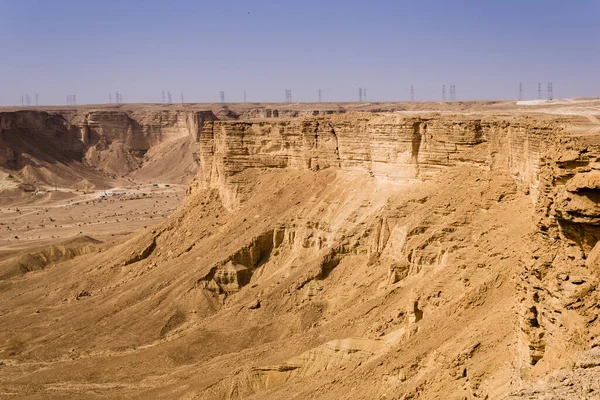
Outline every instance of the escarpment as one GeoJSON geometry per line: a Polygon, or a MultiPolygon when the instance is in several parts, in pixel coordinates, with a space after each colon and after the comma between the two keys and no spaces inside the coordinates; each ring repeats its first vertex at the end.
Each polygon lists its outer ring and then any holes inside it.
{"type": "MultiPolygon", "coordinates": [[[[472,118],[446,116],[348,115],[282,121],[212,121],[207,123],[200,141],[201,168],[196,183],[197,187],[217,188],[225,207],[236,210],[254,193],[246,191],[243,171],[269,168],[316,171],[326,169],[364,173],[382,184],[436,181],[440,173],[463,166],[508,176],[536,209],[527,238],[532,244],[522,257],[515,295],[524,297],[517,307],[519,332],[516,336],[521,347],[515,353],[515,363],[533,367],[542,361],[543,368],[565,360],[562,352],[586,351],[598,345],[597,309],[600,305],[595,288],[598,282],[599,261],[600,215],[597,204],[600,200],[600,160],[596,138],[567,138],[564,128],[569,120],[548,118],[534,121],[530,118],[472,118]]],[[[389,225],[398,218],[391,214],[369,235],[377,243],[371,257],[388,266],[388,281],[393,284],[421,271],[423,265],[447,266],[456,250],[444,244],[443,237],[454,231],[454,227],[409,252],[406,248],[406,238],[429,228],[418,226],[408,233],[409,227],[389,225]]],[[[507,185],[496,201],[514,193],[507,185]]]]}
{"type": "Polygon", "coordinates": [[[356,113],[336,116],[272,121],[208,121],[199,137],[200,172],[197,178],[201,187],[219,187],[226,206],[234,207],[238,198],[236,174],[248,168],[291,168],[317,171],[325,168],[364,171],[382,182],[395,182],[416,179],[425,181],[441,169],[467,163],[490,169],[503,168],[511,173],[531,194],[535,202],[539,180],[539,161],[546,145],[551,144],[551,137],[560,127],[560,122],[550,120],[540,124],[533,124],[526,118],[508,121],[497,118],[482,119],[459,116],[422,116],[416,117],[388,114],[373,115],[356,113]]]}
{"type": "MultiPolygon", "coordinates": [[[[600,143],[594,135],[574,135],[569,128],[582,122],[578,116],[424,113],[317,113],[313,115],[242,118],[226,113],[227,120],[169,111],[132,114],[119,112],[71,116],[74,149],[84,146],[81,156],[108,168],[100,155],[116,150],[116,143],[135,149],[131,169],[145,156],[179,140],[192,140],[198,169],[181,206],[164,222],[98,253],[91,248],[20,274],[11,264],[14,280],[0,282],[9,302],[0,304],[0,325],[10,322],[11,330],[0,330],[0,361],[5,362],[0,383],[25,396],[55,394],[76,397],[94,391],[105,397],[235,399],[326,398],[470,398],[535,398],[541,394],[574,400],[598,391],[600,333],[598,284],[600,265],[600,143]],[[127,385],[133,376],[144,385],[127,385]]],[[[150,159],[138,171],[152,167],[150,159]]]]}
{"type": "Polygon", "coordinates": [[[63,111],[43,111],[39,110],[6,112],[0,112],[0,167],[11,171],[24,182],[52,185],[58,184],[68,187],[77,186],[77,177],[83,175],[91,186],[107,186],[106,179],[123,177],[136,171],[135,178],[156,179],[163,175],[174,182],[184,182],[195,174],[197,166],[196,146],[204,121],[217,118],[210,111],[156,110],[149,112],[141,110],[92,110],[83,109],[63,111]],[[149,164],[148,172],[138,172],[149,164]],[[157,148],[161,151],[150,151],[157,148]]]}
{"type": "Polygon", "coordinates": [[[565,359],[565,355],[576,349],[583,352],[580,357],[590,357],[589,351],[599,346],[600,326],[597,321],[600,298],[596,289],[600,279],[598,254],[600,234],[600,215],[598,207],[600,188],[598,184],[600,152],[598,138],[587,136],[582,137],[557,135],[540,158],[539,169],[539,187],[536,206],[537,230],[532,259],[524,265],[521,275],[524,300],[522,305],[524,344],[529,348],[527,361],[533,365],[542,360],[548,360],[548,364],[565,359]]]}

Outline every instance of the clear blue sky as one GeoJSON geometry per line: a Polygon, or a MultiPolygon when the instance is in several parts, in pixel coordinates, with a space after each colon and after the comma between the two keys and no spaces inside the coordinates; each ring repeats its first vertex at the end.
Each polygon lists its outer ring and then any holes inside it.
{"type": "Polygon", "coordinates": [[[536,98],[537,82],[553,81],[555,97],[600,96],[600,0],[456,0],[301,0],[195,0],[0,0],[0,105],[18,105],[23,93],[39,94],[40,104],[64,104],[66,94],[77,94],[78,104],[108,102],[108,93],[119,89],[126,102],[160,102],[161,90],[170,90],[176,103],[182,91],[189,102],[218,102],[220,90],[225,91],[227,102],[242,101],[245,89],[249,101],[284,101],[286,88],[293,89],[293,101],[316,101],[318,88],[322,88],[324,101],[357,101],[359,86],[366,87],[370,101],[407,100],[413,83],[417,100],[440,100],[442,84],[455,85],[458,99],[515,99],[518,95],[518,83],[523,81],[525,98],[536,98]]]}

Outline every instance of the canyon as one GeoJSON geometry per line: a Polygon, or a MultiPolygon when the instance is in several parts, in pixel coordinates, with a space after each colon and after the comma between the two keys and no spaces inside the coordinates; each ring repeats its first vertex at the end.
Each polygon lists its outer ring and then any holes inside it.
{"type": "Polygon", "coordinates": [[[131,105],[0,109],[0,372],[0,397],[33,399],[94,398],[278,399],[283,398],[362,399],[590,399],[600,397],[600,298],[597,290],[600,268],[600,102],[592,99],[522,105],[509,102],[131,105]]]}

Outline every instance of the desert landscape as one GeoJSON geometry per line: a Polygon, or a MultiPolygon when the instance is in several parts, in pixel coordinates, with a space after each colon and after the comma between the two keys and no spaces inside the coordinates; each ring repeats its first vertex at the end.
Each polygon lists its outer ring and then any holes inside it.
{"type": "Polygon", "coordinates": [[[460,101],[426,102],[118,104],[0,108],[0,398],[25,399],[600,399],[600,293],[600,99],[576,98],[532,101],[460,101]]]}

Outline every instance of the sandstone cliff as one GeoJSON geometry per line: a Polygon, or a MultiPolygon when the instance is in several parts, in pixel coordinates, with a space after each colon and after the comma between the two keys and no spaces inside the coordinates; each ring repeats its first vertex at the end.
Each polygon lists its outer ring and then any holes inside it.
{"type": "MultiPolygon", "coordinates": [[[[592,398],[598,391],[599,346],[598,295],[600,216],[597,206],[600,148],[592,135],[573,135],[569,128],[582,122],[580,117],[541,115],[348,113],[287,118],[194,121],[199,168],[182,206],[164,223],[102,253],[86,254],[0,286],[10,300],[0,305],[0,323],[11,328],[0,332],[0,358],[6,361],[0,383],[22,396],[80,397],[93,391],[103,397],[239,399],[279,399],[292,393],[300,398],[390,398],[592,398]]],[[[143,151],[161,146],[121,115],[69,118],[79,130],[75,144],[103,136],[143,151]],[[112,130],[116,125],[129,127],[118,137],[112,130]]],[[[188,123],[176,118],[161,126],[154,114],[134,119],[163,132],[188,129],[188,123]]]]}
{"type": "Polygon", "coordinates": [[[60,111],[21,111],[0,113],[0,167],[10,171],[26,182],[70,187],[103,186],[113,178],[123,177],[136,171],[136,178],[147,179],[167,179],[178,183],[184,182],[196,172],[195,147],[205,121],[217,118],[210,112],[197,111],[165,110],[147,112],[140,110],[81,110],[60,111]],[[151,167],[151,176],[146,176],[143,170],[146,164],[158,164],[159,159],[162,168],[151,167]],[[169,158],[161,157],[174,147],[180,149],[169,158]],[[162,151],[152,153],[152,149],[162,145],[162,151]]]}
{"type": "Polygon", "coordinates": [[[552,135],[564,122],[550,119],[533,124],[529,118],[513,119],[509,122],[500,118],[466,118],[462,116],[450,116],[428,115],[415,117],[390,114],[363,114],[357,113],[338,116],[270,121],[208,121],[199,139],[200,172],[197,179],[201,187],[219,188],[227,207],[233,207],[236,201],[236,174],[248,168],[291,168],[317,171],[326,168],[362,171],[383,182],[404,181],[414,179],[422,180],[432,176],[442,168],[468,163],[473,163],[488,169],[504,168],[532,192],[532,199],[536,199],[539,180],[539,166],[543,148],[552,141],[552,135]]]}

